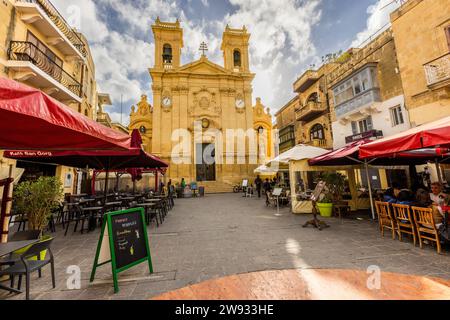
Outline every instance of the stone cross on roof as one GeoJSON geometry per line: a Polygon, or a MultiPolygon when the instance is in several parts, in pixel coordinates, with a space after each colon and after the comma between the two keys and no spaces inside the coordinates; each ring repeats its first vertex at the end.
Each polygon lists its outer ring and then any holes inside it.
{"type": "Polygon", "coordinates": [[[198,50],[202,51],[202,55],[205,56],[205,52],[208,51],[208,47],[206,43],[204,42],[202,42],[200,46],[200,49],[198,50]]]}

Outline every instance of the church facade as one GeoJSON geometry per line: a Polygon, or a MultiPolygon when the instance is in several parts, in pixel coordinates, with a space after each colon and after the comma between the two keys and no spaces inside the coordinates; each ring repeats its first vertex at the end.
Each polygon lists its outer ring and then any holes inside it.
{"type": "MultiPolygon", "coordinates": [[[[180,182],[183,177],[187,183],[195,182],[206,187],[206,192],[224,192],[231,191],[233,185],[241,183],[243,179],[253,180],[255,168],[274,156],[274,143],[270,110],[263,105],[258,97],[255,107],[252,103],[252,82],[255,76],[249,69],[249,43],[250,35],[245,28],[239,29],[232,29],[227,26],[222,37],[223,66],[211,62],[204,53],[199,60],[183,65],[181,59],[183,44],[183,30],[178,21],[174,23],[162,22],[158,18],[152,28],[155,41],[155,65],[149,70],[152,80],[153,107],[149,103],[146,96],[142,96],[136,107],[132,107],[129,130],[139,129],[143,138],[144,149],[170,163],[166,179],[172,179],[173,183],[180,182]]],[[[206,45],[202,44],[202,49],[206,50],[206,45]]]]}

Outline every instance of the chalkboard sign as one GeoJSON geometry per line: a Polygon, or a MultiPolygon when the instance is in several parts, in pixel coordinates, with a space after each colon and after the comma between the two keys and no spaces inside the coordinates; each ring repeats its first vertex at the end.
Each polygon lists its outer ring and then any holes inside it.
{"type": "Polygon", "coordinates": [[[96,255],[90,281],[93,282],[95,277],[96,268],[111,262],[115,292],[119,292],[117,274],[141,263],[148,262],[151,274],[153,270],[146,226],[145,221],[144,208],[135,208],[128,210],[109,213],[105,215],[96,255]]]}

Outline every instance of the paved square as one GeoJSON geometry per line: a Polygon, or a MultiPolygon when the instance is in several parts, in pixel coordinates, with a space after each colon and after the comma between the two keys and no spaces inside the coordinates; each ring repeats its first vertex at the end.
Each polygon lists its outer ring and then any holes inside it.
{"type": "MultiPolygon", "coordinates": [[[[441,255],[437,254],[435,248],[428,246],[423,249],[416,247],[407,239],[402,242],[391,239],[389,235],[381,237],[376,223],[351,219],[338,220],[334,218],[324,219],[332,227],[321,231],[301,226],[312,217],[308,215],[299,216],[291,214],[288,208],[280,209],[281,216],[276,215],[276,209],[266,207],[263,199],[244,198],[239,194],[222,194],[193,199],[179,199],[163,225],[158,228],[149,226],[150,245],[155,273],[149,276],[147,264],[143,264],[119,275],[120,292],[114,295],[110,265],[98,268],[96,280],[93,284],[88,283],[100,230],[88,234],[70,233],[65,238],[60,226],[53,245],[56,265],[57,289],[51,289],[49,266],[45,268],[41,280],[34,274],[31,281],[31,299],[147,299],[163,293],[206,280],[229,275],[257,271],[302,268],[330,268],[366,270],[371,265],[378,265],[382,271],[431,276],[450,279],[450,255],[447,250],[441,255]],[[67,268],[72,265],[80,266],[81,272],[81,290],[69,290],[67,286],[67,268]]],[[[24,295],[10,295],[0,291],[0,299],[24,299],[24,295]]]]}

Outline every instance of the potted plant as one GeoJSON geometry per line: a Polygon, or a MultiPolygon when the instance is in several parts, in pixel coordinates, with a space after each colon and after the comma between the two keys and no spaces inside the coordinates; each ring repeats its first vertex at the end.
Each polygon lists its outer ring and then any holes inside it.
{"type": "Polygon", "coordinates": [[[345,191],[346,182],[346,178],[343,174],[334,172],[324,173],[322,176],[322,180],[326,182],[327,191],[322,199],[319,201],[318,206],[320,212],[322,216],[327,217],[331,217],[333,209],[333,204],[339,204],[342,200],[342,196],[345,191]]]}
{"type": "MultiPolygon", "coordinates": [[[[26,181],[19,184],[14,191],[14,205],[16,211],[22,214],[26,214],[28,219],[28,229],[40,231],[42,235],[44,230],[48,225],[53,210],[55,210],[58,206],[58,202],[63,196],[63,190],[61,181],[55,177],[41,177],[34,181],[26,181]]],[[[47,240],[50,236],[41,236],[41,240],[47,240]]],[[[41,259],[45,259],[45,252],[41,252],[41,259]]],[[[19,254],[25,251],[29,248],[23,248],[19,254]]]]}
{"type": "Polygon", "coordinates": [[[324,193],[321,198],[316,205],[318,209],[321,216],[324,217],[330,217],[332,216],[333,202],[331,195],[329,192],[324,193]]]}

